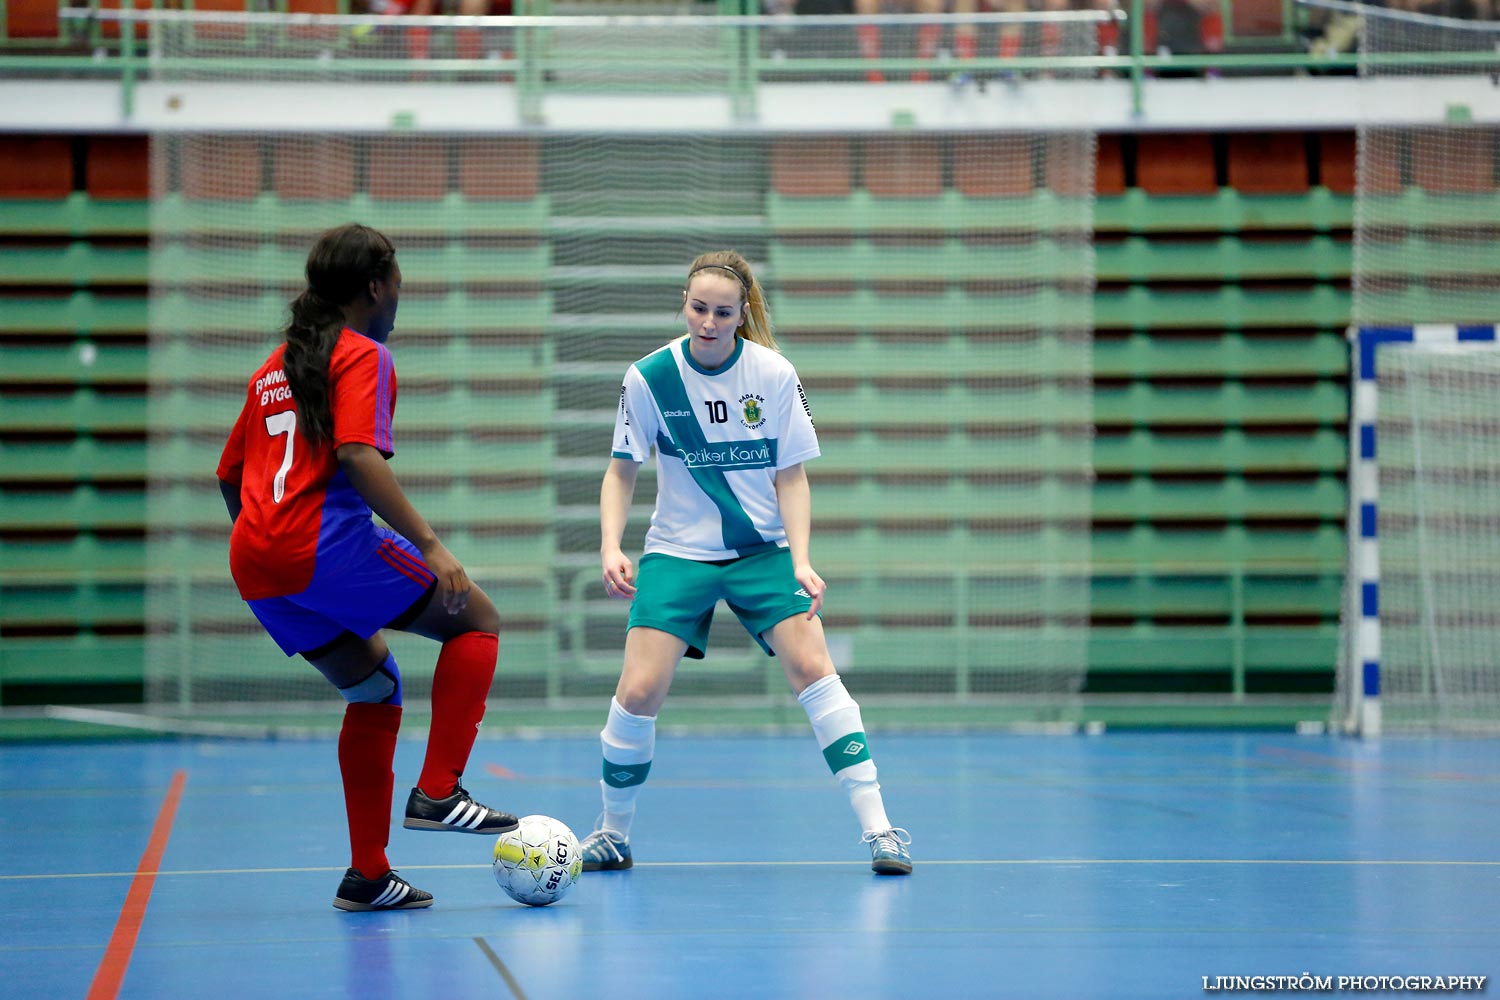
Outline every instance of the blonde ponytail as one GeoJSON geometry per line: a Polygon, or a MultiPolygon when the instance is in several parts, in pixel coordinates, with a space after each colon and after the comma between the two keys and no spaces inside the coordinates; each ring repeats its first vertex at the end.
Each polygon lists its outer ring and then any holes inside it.
{"type": "Polygon", "coordinates": [[[738,332],[747,340],[779,352],[765,299],[763,286],[757,280],[747,260],[734,250],[708,252],[695,259],[689,269],[688,276],[689,284],[693,275],[707,268],[728,273],[737,280],[741,287],[743,303],[747,306],[745,322],[738,332]]]}

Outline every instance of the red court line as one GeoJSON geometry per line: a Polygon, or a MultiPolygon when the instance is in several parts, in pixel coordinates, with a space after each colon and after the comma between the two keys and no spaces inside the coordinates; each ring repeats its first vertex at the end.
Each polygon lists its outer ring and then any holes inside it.
{"type": "Polygon", "coordinates": [[[518,777],[515,773],[501,765],[490,763],[485,765],[487,771],[494,776],[504,779],[512,779],[518,777]]]}
{"type": "Polygon", "coordinates": [[[87,995],[87,1000],[113,1000],[117,996],[133,952],[170,834],[187,776],[184,770],[175,772],[127,895],[110,940],[87,995]]]}

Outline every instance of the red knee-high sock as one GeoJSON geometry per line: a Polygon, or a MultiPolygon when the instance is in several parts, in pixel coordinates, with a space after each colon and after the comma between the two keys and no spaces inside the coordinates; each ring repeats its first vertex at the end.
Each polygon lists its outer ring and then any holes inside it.
{"type": "Polygon", "coordinates": [[[347,706],[338,743],[338,757],[343,783],[351,846],[351,865],[366,878],[379,878],[391,869],[385,851],[389,835],[393,786],[392,764],[402,712],[400,705],[354,703],[347,706]]]}
{"type": "Polygon", "coordinates": [[[444,643],[436,665],[432,689],[432,716],[428,747],[418,785],[430,798],[441,799],[452,795],[465,768],[483,716],[497,661],[498,637],[495,633],[470,632],[455,637],[444,643]]]}

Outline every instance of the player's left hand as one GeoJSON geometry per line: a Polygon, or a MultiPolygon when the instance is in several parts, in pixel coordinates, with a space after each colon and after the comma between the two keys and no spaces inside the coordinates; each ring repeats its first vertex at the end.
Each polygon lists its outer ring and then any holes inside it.
{"type": "Polygon", "coordinates": [[[794,576],[802,588],[813,601],[806,615],[807,620],[812,620],[821,608],[826,590],[826,585],[824,581],[810,565],[794,567],[794,576]]]}
{"type": "Polygon", "coordinates": [[[460,614],[468,604],[472,584],[461,564],[440,542],[423,554],[424,560],[436,578],[438,590],[436,596],[449,615],[460,614]]]}

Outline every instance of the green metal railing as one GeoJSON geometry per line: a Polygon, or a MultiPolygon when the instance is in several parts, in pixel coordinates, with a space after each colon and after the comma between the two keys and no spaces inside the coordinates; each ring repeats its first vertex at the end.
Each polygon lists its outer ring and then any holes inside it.
{"type": "MultiPolygon", "coordinates": [[[[538,124],[544,96],[567,87],[558,79],[579,62],[577,50],[554,56],[550,42],[563,32],[580,29],[680,29],[685,24],[716,29],[715,67],[723,70],[717,86],[730,97],[738,120],[753,120],[764,78],[792,73],[834,81],[859,81],[872,70],[891,75],[927,71],[974,77],[1044,74],[1079,77],[1113,77],[1129,86],[1135,113],[1144,111],[1146,79],[1161,72],[1283,73],[1287,72],[1430,67],[1500,72],[1500,51],[1315,55],[1303,52],[1148,54],[1144,52],[1144,0],[1131,0],[1129,18],[1121,11],[1010,15],[850,17],[763,17],[740,14],[750,0],[716,0],[716,16],[617,17],[551,16],[552,0],[517,0],[522,16],[507,18],[401,18],[397,21],[365,17],[117,9],[63,8],[61,44],[87,48],[88,54],[26,49],[21,41],[0,39],[0,72],[119,80],[122,116],[128,121],[134,114],[136,85],[143,79],[184,71],[204,77],[266,76],[291,70],[330,82],[373,74],[392,76],[419,74],[429,79],[489,80],[514,85],[523,123],[538,124]],[[761,51],[761,31],[830,30],[848,35],[861,23],[901,26],[905,31],[923,23],[993,25],[1055,22],[1079,28],[1111,18],[1124,18],[1131,41],[1121,55],[985,56],[944,62],[900,56],[817,55],[812,57],[761,51]],[[410,58],[361,46],[356,31],[396,23],[407,28],[508,30],[513,43],[505,58],[410,58]],[[194,56],[191,38],[179,40],[183,55],[164,55],[160,42],[166,32],[187,32],[198,26],[246,25],[244,56],[233,56],[220,40],[211,57],[194,56]],[[337,58],[306,44],[267,52],[264,32],[310,26],[332,28],[337,58]],[[119,23],[118,38],[105,38],[103,24],[119,23]],[[135,41],[136,26],[145,23],[149,38],[135,41]]],[[[634,51],[631,46],[602,46],[583,61],[589,65],[657,75],[657,92],[668,90],[676,68],[656,51],[634,51]]],[[[6,0],[0,0],[1,23],[6,0]]]]}

